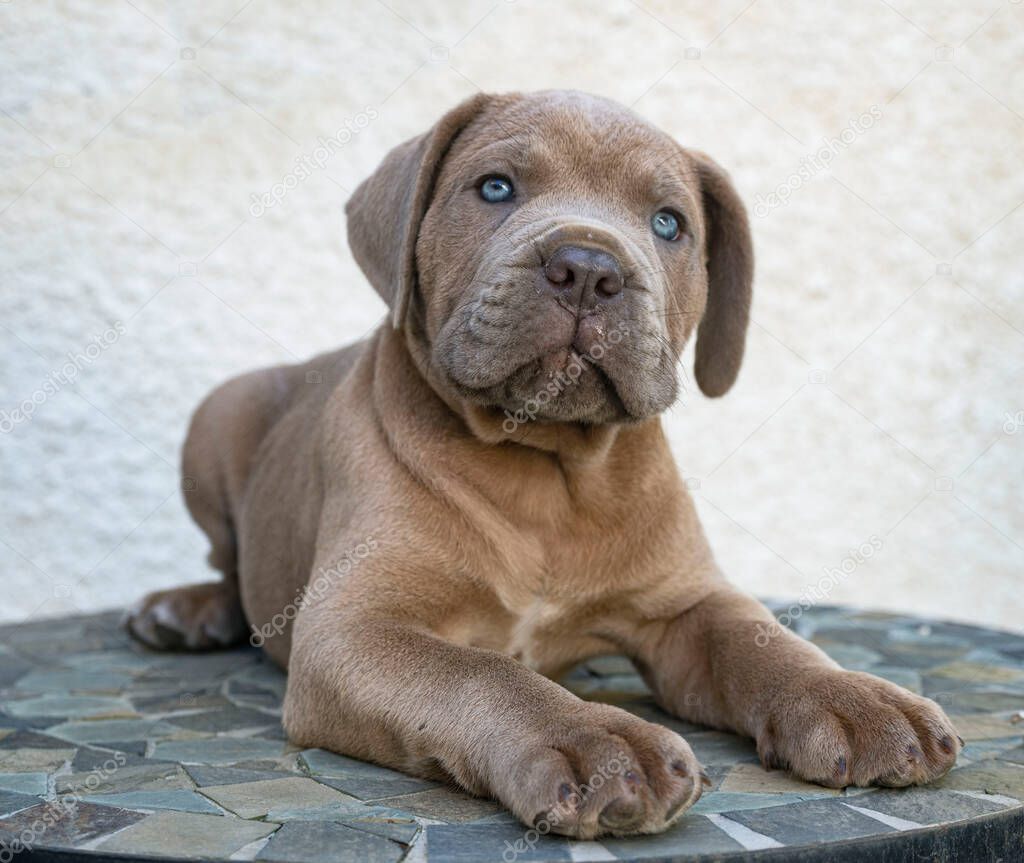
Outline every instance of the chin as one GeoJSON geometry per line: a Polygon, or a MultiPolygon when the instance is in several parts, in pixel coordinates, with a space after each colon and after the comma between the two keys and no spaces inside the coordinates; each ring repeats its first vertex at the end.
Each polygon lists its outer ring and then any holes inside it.
{"type": "Polygon", "coordinates": [[[572,349],[566,348],[537,357],[505,373],[497,382],[483,386],[471,386],[466,382],[474,377],[459,368],[447,372],[448,382],[461,398],[476,406],[504,414],[510,425],[518,427],[531,422],[580,424],[588,426],[638,423],[661,413],[676,399],[678,381],[670,374],[643,374],[634,369],[616,366],[608,367],[584,360],[572,349]]]}
{"type": "Polygon", "coordinates": [[[572,367],[553,371],[540,360],[519,369],[501,384],[483,395],[489,407],[497,408],[520,423],[535,421],[549,423],[571,423],[595,425],[634,420],[625,407],[613,382],[600,368],[584,364],[576,373],[572,367]]]}

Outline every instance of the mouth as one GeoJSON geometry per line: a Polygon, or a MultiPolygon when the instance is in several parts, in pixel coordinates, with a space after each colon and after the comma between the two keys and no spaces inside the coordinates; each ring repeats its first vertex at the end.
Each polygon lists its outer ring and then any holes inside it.
{"type": "Polygon", "coordinates": [[[517,367],[499,384],[470,391],[466,395],[477,404],[501,410],[524,421],[563,422],[594,424],[631,419],[612,377],[592,358],[568,345],[537,357],[517,367]]]}
{"type": "Polygon", "coordinates": [[[627,293],[625,301],[566,306],[557,290],[524,283],[519,269],[512,273],[484,274],[489,276],[447,320],[433,346],[434,357],[448,384],[461,400],[478,408],[543,422],[589,425],[638,422],[651,416],[675,391],[665,353],[666,340],[658,337],[659,323],[644,316],[654,305],[649,293],[627,293]]]}

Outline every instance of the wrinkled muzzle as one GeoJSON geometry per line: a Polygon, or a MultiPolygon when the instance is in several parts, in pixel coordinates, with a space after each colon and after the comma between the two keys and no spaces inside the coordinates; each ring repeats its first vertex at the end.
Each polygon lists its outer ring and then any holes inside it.
{"type": "Polygon", "coordinates": [[[669,287],[654,255],[623,232],[598,219],[558,216],[538,220],[529,217],[494,236],[488,243],[469,289],[438,335],[434,348],[435,359],[464,397],[482,405],[501,408],[513,414],[523,410],[533,419],[584,422],[642,419],[668,408],[679,390],[676,375],[677,347],[670,338],[664,312],[669,287]]]}

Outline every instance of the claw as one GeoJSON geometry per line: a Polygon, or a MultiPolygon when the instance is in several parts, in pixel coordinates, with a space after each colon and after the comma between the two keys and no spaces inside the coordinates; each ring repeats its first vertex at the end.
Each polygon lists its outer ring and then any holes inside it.
{"type": "Polygon", "coordinates": [[[571,798],[573,794],[572,786],[568,783],[562,783],[559,788],[558,793],[558,801],[563,804],[571,798]]]}
{"type": "Polygon", "coordinates": [[[688,800],[684,799],[671,808],[665,815],[665,822],[671,822],[687,804],[688,800]]]}

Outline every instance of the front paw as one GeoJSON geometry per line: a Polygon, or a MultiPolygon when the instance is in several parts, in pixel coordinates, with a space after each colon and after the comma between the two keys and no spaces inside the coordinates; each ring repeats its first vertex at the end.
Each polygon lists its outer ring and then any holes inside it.
{"type": "Polygon", "coordinates": [[[707,778],[688,744],[671,730],[638,718],[618,708],[596,703],[583,703],[578,711],[553,719],[527,740],[509,768],[498,794],[522,821],[538,830],[587,839],[606,834],[621,835],[662,832],[700,797],[707,778]]]}
{"type": "Polygon", "coordinates": [[[784,690],[774,701],[757,739],[758,752],[766,768],[783,767],[803,778],[829,787],[882,785],[896,787],[932,782],[954,767],[961,742],[949,718],[936,703],[872,675],[860,672],[830,670],[809,676],[784,690]]]}

